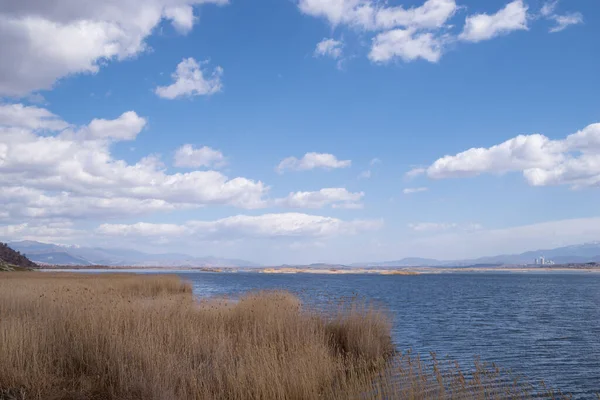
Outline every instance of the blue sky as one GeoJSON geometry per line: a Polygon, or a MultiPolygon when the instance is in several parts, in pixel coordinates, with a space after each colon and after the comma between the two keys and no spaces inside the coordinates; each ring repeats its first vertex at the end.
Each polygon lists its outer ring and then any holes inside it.
{"type": "Polygon", "coordinates": [[[41,0],[0,4],[0,142],[0,240],[32,239],[64,244],[130,247],[153,252],[179,251],[192,254],[244,258],[266,264],[387,260],[405,257],[464,258],[600,240],[600,95],[600,3],[592,1],[476,1],[444,0],[379,2],[366,0],[235,1],[153,0],[142,6],[133,1],[59,1],[51,9],[41,0]]]}

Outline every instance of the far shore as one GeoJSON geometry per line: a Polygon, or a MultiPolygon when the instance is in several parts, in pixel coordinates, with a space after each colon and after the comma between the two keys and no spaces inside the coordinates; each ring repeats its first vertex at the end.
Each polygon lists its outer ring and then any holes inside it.
{"type": "Polygon", "coordinates": [[[209,272],[218,273],[233,273],[242,272],[272,274],[316,274],[339,275],[361,274],[382,275],[401,275],[409,276],[413,275],[430,274],[475,273],[492,273],[496,272],[509,273],[566,273],[570,272],[593,273],[600,273],[600,264],[569,264],[571,265],[535,266],[513,265],[488,267],[490,266],[450,267],[352,267],[338,266],[324,267],[298,266],[262,267],[209,267],[179,266],[175,267],[153,266],[53,266],[44,265],[39,268],[42,270],[52,271],[59,270],[126,270],[185,271],[209,272]]]}

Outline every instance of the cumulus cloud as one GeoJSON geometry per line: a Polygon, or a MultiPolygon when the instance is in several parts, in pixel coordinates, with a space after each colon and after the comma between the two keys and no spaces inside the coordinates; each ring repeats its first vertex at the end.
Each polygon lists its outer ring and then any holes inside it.
{"type": "Polygon", "coordinates": [[[316,169],[316,168],[329,169],[346,168],[351,166],[351,160],[338,160],[337,157],[332,154],[324,153],[308,152],[300,159],[293,157],[289,157],[282,160],[276,168],[277,172],[282,173],[287,170],[296,171],[302,171],[316,169]]]}
{"type": "Polygon", "coordinates": [[[154,0],[139,2],[134,0],[108,1],[82,0],[78,1],[60,0],[49,2],[45,0],[0,2],[0,52],[0,95],[24,96],[33,91],[51,88],[58,79],[72,74],[83,73],[96,73],[106,60],[123,60],[143,52],[147,47],[145,40],[163,19],[170,20],[178,31],[184,33],[188,32],[194,24],[193,7],[205,3],[225,4],[227,0],[154,0]]]}
{"type": "Polygon", "coordinates": [[[275,205],[284,207],[295,208],[322,208],[330,205],[335,208],[362,208],[360,201],[364,196],[364,192],[350,192],[344,188],[325,188],[318,191],[312,191],[290,193],[287,197],[275,200],[275,205]]]}
{"type": "Polygon", "coordinates": [[[330,38],[325,38],[317,44],[314,54],[316,56],[327,56],[332,58],[337,59],[341,58],[342,54],[343,42],[330,38]]]}
{"type": "Polygon", "coordinates": [[[383,225],[381,220],[362,220],[344,221],[336,218],[297,213],[282,213],[278,214],[265,214],[256,216],[240,215],[233,216],[213,221],[189,221],[182,225],[141,223],[133,224],[102,224],[95,231],[99,234],[111,236],[136,236],[140,237],[153,236],[192,237],[203,240],[211,240],[223,238],[231,239],[288,237],[293,238],[314,238],[356,234],[366,231],[378,229],[383,225]]]}
{"type": "MultiPolygon", "coordinates": [[[[125,141],[134,140],[147,123],[146,119],[139,116],[133,111],[129,111],[124,113],[116,119],[112,120],[100,119],[93,119],[89,124],[78,131],[77,133],[81,138],[86,140],[103,139],[118,141],[125,141]]],[[[63,133],[64,137],[68,134],[63,133]]]]}
{"type": "Polygon", "coordinates": [[[490,15],[485,13],[467,16],[462,33],[459,35],[459,39],[471,42],[478,42],[491,39],[498,36],[519,30],[527,30],[527,12],[528,8],[522,0],[515,0],[494,14],[490,15]]]}
{"type": "Polygon", "coordinates": [[[429,189],[426,187],[417,187],[415,188],[407,188],[403,189],[403,194],[411,194],[423,192],[427,191],[429,189]]]}
{"type": "MultiPolygon", "coordinates": [[[[168,174],[158,156],[148,155],[134,164],[115,158],[112,153],[113,143],[135,139],[146,125],[146,120],[131,110],[114,119],[95,119],[85,126],[75,127],[64,122],[47,110],[35,107],[5,106],[0,107],[0,185],[3,189],[0,195],[0,200],[12,218],[76,218],[86,216],[111,217],[157,211],[165,211],[209,205],[229,205],[244,208],[257,208],[266,206],[264,197],[269,189],[262,182],[240,177],[230,179],[218,171],[193,171],[182,173],[168,174]]],[[[199,163],[199,159],[192,157],[183,161],[199,163]]],[[[216,161],[213,153],[211,161],[216,161]]]]}
{"type": "Polygon", "coordinates": [[[536,186],[555,185],[569,185],[575,188],[594,186],[600,185],[600,122],[588,126],[583,129],[560,140],[553,140],[541,134],[521,135],[489,148],[472,148],[458,154],[445,156],[437,160],[424,171],[428,177],[437,179],[478,175],[484,173],[494,173],[499,174],[515,171],[521,171],[529,184],[536,186]]]}
{"type": "Polygon", "coordinates": [[[177,167],[185,167],[189,168],[202,167],[220,167],[226,164],[224,155],[219,151],[206,146],[195,148],[189,144],[185,144],[176,151],[174,159],[174,165],[177,167]]]}
{"type": "Polygon", "coordinates": [[[440,39],[433,34],[428,32],[424,33],[418,33],[411,29],[394,29],[377,35],[373,40],[372,46],[368,56],[371,61],[384,63],[396,58],[401,58],[403,61],[408,62],[421,58],[431,62],[437,62],[441,58],[442,52],[442,44],[440,39]]]}
{"type": "Polygon", "coordinates": [[[167,99],[173,99],[181,97],[190,97],[202,95],[211,95],[222,91],[222,80],[223,70],[219,65],[210,73],[200,67],[208,62],[206,61],[199,63],[193,58],[188,58],[181,61],[177,66],[176,71],[172,74],[173,84],[166,86],[158,86],[154,91],[159,97],[167,99]]]}
{"type": "Polygon", "coordinates": [[[171,20],[172,23],[176,30],[183,34],[187,34],[188,32],[192,30],[194,23],[196,19],[194,15],[193,8],[191,5],[183,4],[183,5],[165,8],[164,14],[167,19],[171,20]]]}

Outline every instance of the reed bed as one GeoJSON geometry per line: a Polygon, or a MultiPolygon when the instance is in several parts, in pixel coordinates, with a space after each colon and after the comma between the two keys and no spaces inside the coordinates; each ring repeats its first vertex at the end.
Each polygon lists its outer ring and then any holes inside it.
{"type": "Polygon", "coordinates": [[[529,398],[533,396],[526,387],[506,378],[498,368],[480,365],[465,376],[458,368],[441,366],[434,357],[426,364],[413,355],[396,353],[390,337],[391,323],[385,312],[361,302],[346,303],[330,313],[303,308],[298,298],[286,292],[251,292],[235,302],[220,300],[197,301],[192,294],[191,286],[174,276],[150,276],[121,274],[93,275],[58,273],[8,272],[0,274],[0,400],[51,399],[148,399],[152,400],[195,399],[414,399],[452,398],[479,399],[529,398]]]}

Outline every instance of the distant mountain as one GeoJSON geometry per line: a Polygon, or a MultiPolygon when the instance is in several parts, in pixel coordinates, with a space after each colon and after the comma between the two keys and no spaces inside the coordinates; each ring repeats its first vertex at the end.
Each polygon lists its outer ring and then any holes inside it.
{"type": "Polygon", "coordinates": [[[147,266],[172,267],[258,267],[258,264],[243,260],[212,257],[195,257],[185,254],[173,253],[151,254],[129,249],[69,246],[63,246],[33,241],[19,241],[10,243],[11,247],[23,253],[33,261],[45,264],[58,265],[75,265],[90,266],[94,265],[115,266],[125,266],[142,267],[147,266]]]}
{"type": "Polygon", "coordinates": [[[547,260],[552,261],[557,264],[574,263],[600,262],[600,242],[593,242],[584,244],[567,246],[553,249],[546,249],[526,252],[518,254],[508,254],[484,257],[474,259],[454,260],[441,260],[422,258],[406,258],[395,261],[357,263],[351,265],[353,266],[382,267],[406,267],[411,266],[415,267],[428,266],[463,266],[486,265],[527,264],[533,264],[535,259],[542,256],[547,260]]]}

